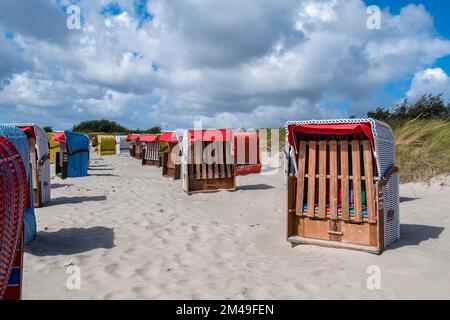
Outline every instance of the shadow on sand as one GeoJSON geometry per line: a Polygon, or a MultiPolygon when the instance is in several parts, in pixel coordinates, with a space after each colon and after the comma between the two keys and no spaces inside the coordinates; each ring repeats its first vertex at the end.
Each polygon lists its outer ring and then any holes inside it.
{"type": "Polygon", "coordinates": [[[107,200],[107,196],[81,196],[77,197],[60,197],[52,199],[50,203],[46,204],[45,207],[49,207],[59,205],[74,204],[78,204],[86,202],[104,201],[107,200]]]}
{"type": "Polygon", "coordinates": [[[64,184],[56,183],[52,183],[51,186],[52,189],[62,188],[69,187],[73,186],[73,184],[64,184]]]}
{"type": "Polygon", "coordinates": [[[92,176],[103,177],[101,176],[108,177],[116,177],[118,176],[114,174],[110,174],[104,173],[106,174],[88,174],[88,176],[92,176]]]}
{"type": "Polygon", "coordinates": [[[391,246],[388,247],[387,250],[392,250],[403,247],[408,246],[418,246],[423,242],[432,239],[438,239],[441,234],[445,228],[441,227],[411,224],[401,224],[400,229],[400,240],[399,240],[391,246]]]}
{"type": "Polygon", "coordinates": [[[61,229],[55,232],[50,232],[42,231],[38,232],[37,238],[26,248],[26,252],[36,256],[45,256],[68,255],[77,254],[100,248],[106,249],[110,249],[114,247],[114,231],[112,228],[100,227],[94,227],[92,228],[75,228],[61,229]]]}
{"type": "Polygon", "coordinates": [[[91,164],[90,167],[93,168],[108,167],[111,165],[103,164],[91,164]]]}
{"type": "Polygon", "coordinates": [[[273,189],[274,187],[270,185],[264,184],[256,184],[254,185],[248,185],[240,186],[239,185],[238,190],[242,190],[246,191],[251,190],[266,190],[273,189]]]}
{"type": "Polygon", "coordinates": [[[403,197],[402,197],[399,198],[400,203],[407,202],[415,201],[416,200],[420,200],[420,198],[403,197]]]}

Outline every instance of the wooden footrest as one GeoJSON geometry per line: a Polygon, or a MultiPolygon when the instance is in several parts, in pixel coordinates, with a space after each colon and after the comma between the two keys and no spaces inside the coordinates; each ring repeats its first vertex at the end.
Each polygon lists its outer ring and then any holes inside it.
{"type": "Polygon", "coordinates": [[[288,241],[293,244],[299,244],[314,245],[332,248],[356,250],[379,255],[382,251],[375,247],[366,246],[347,243],[324,240],[306,238],[297,236],[289,237],[288,241]]]}

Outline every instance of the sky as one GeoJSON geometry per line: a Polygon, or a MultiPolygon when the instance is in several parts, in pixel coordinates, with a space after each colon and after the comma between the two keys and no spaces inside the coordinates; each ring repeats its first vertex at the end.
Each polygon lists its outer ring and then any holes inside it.
{"type": "Polygon", "coordinates": [[[404,99],[414,99],[425,93],[442,94],[450,102],[450,25],[447,21],[450,2],[442,0],[415,1],[353,0],[183,0],[13,0],[0,0],[0,122],[33,122],[59,130],[66,129],[83,120],[106,119],[117,121],[129,128],[144,129],[159,125],[168,130],[194,127],[194,121],[202,121],[205,128],[241,128],[280,127],[288,120],[319,119],[366,115],[367,111],[380,107],[391,107],[404,99]],[[80,9],[80,29],[68,29],[66,8],[76,4],[80,9]],[[369,29],[366,24],[371,15],[367,10],[372,4],[381,8],[380,29],[369,29]]]}

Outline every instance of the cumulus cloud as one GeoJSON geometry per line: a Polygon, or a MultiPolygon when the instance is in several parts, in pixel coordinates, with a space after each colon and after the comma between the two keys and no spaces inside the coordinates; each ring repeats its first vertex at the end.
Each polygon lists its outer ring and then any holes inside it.
{"type": "Polygon", "coordinates": [[[0,109],[4,118],[42,117],[41,123],[61,128],[81,120],[104,117],[119,121],[128,126],[144,128],[160,123],[168,129],[192,125],[195,119],[203,120],[207,127],[260,127],[281,126],[285,120],[344,116],[348,114],[362,115],[372,106],[375,92],[390,82],[413,77],[415,72],[427,68],[439,58],[450,54],[450,41],[437,36],[432,17],[422,5],[407,5],[397,16],[384,9],[381,30],[369,30],[366,26],[367,15],[365,2],[358,0],[266,0],[250,1],[192,0],[180,1],[158,0],[80,1],[84,28],[71,31],[65,28],[64,8],[70,3],[66,0],[46,1],[30,21],[25,17],[17,18],[18,9],[29,4],[27,0],[18,0],[3,8],[0,17],[0,30],[14,33],[13,39],[0,39],[0,58],[4,57],[12,63],[0,63],[0,109]],[[41,14],[44,20],[41,26],[33,29],[34,22],[41,14]]]}
{"type": "Polygon", "coordinates": [[[413,99],[420,97],[425,94],[443,94],[444,100],[450,100],[450,78],[445,71],[440,68],[436,68],[432,69],[427,69],[416,73],[412,81],[410,90],[407,93],[407,97],[413,99]]]}

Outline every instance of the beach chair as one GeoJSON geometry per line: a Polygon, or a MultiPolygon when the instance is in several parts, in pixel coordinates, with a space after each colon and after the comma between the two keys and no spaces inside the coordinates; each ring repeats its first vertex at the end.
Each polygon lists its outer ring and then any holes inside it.
{"type": "Polygon", "coordinates": [[[387,124],[371,119],[343,119],[339,120],[286,122],[286,151],[287,211],[287,238],[293,244],[312,244],[338,248],[345,248],[365,251],[379,254],[387,247],[399,239],[400,232],[399,219],[399,174],[395,162],[395,144],[392,130],[387,124]]]}
{"type": "Polygon", "coordinates": [[[183,140],[182,173],[182,182],[185,192],[191,194],[199,192],[212,192],[220,190],[225,190],[236,191],[236,180],[234,160],[231,153],[232,135],[232,130],[222,129],[224,130],[196,130],[186,131],[183,140]]]}
{"type": "Polygon", "coordinates": [[[34,207],[33,194],[30,190],[33,190],[33,177],[31,168],[30,155],[29,141],[25,133],[20,129],[14,126],[8,125],[0,125],[0,137],[4,137],[4,145],[6,140],[15,148],[20,155],[22,159],[27,179],[27,184],[26,201],[24,217],[24,239],[26,246],[35,239],[37,232],[36,220],[34,207]]]}
{"type": "Polygon", "coordinates": [[[61,151],[60,150],[59,143],[51,138],[56,134],[54,133],[48,133],[49,152],[50,158],[50,163],[56,165],[56,153],[61,151]]]}
{"type": "Polygon", "coordinates": [[[162,163],[162,159],[161,158],[162,154],[160,148],[161,148],[161,144],[159,140],[159,135],[149,135],[143,134],[140,140],[143,145],[142,150],[142,166],[152,166],[161,167],[162,163]]]}
{"type": "Polygon", "coordinates": [[[142,160],[142,150],[141,135],[137,134],[132,134],[130,138],[131,146],[130,153],[131,157],[132,157],[138,160],[142,160]]]}
{"type": "Polygon", "coordinates": [[[128,136],[116,136],[116,153],[117,155],[122,154],[129,154],[130,152],[131,144],[129,140],[128,139],[127,140],[128,136]]]}
{"type": "Polygon", "coordinates": [[[29,193],[26,167],[20,154],[13,144],[4,136],[0,136],[0,242],[2,245],[0,247],[0,300],[17,300],[21,299],[22,287],[24,235],[24,213],[27,203],[29,193]]]}
{"type": "Polygon", "coordinates": [[[171,178],[175,180],[181,179],[181,161],[177,160],[177,158],[180,159],[182,155],[178,137],[175,132],[166,132],[161,135],[160,140],[161,143],[167,143],[167,151],[163,152],[163,156],[162,165],[163,169],[162,172],[163,176],[171,178]]]}
{"type": "Polygon", "coordinates": [[[97,140],[98,141],[97,148],[98,156],[105,156],[116,155],[116,140],[115,136],[109,135],[98,135],[97,140]]]}
{"type": "Polygon", "coordinates": [[[57,155],[56,173],[61,179],[84,177],[88,175],[89,162],[90,158],[90,144],[88,136],[78,133],[67,131],[56,133],[53,137],[54,140],[59,142],[61,151],[57,155]]]}
{"type": "Polygon", "coordinates": [[[27,136],[29,140],[29,146],[33,180],[34,201],[35,207],[42,207],[51,200],[51,182],[50,159],[48,137],[44,129],[35,124],[15,123],[10,125],[12,125],[17,127],[23,131],[27,136]]]}
{"type": "Polygon", "coordinates": [[[234,152],[236,176],[260,173],[262,169],[262,165],[260,159],[260,149],[259,136],[257,132],[234,132],[234,152]]]}

